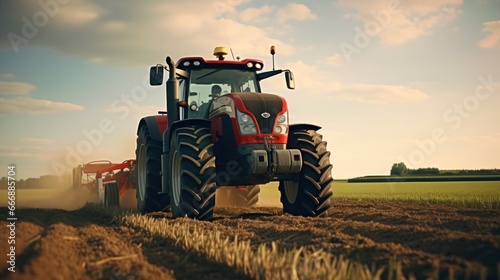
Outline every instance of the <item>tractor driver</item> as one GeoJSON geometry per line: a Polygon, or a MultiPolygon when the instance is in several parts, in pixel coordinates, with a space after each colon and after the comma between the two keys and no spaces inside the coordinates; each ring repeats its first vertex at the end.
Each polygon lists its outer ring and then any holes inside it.
{"type": "Polygon", "coordinates": [[[206,116],[208,112],[209,107],[213,100],[214,100],[221,95],[222,89],[219,85],[213,85],[211,89],[211,94],[209,94],[209,97],[212,99],[207,102],[208,103],[203,103],[200,107],[198,111],[201,115],[202,116],[206,116]]]}
{"type": "Polygon", "coordinates": [[[215,86],[212,86],[211,90],[211,94],[208,96],[213,98],[211,99],[213,100],[220,96],[222,90],[220,86],[218,85],[214,85],[215,86]]]}

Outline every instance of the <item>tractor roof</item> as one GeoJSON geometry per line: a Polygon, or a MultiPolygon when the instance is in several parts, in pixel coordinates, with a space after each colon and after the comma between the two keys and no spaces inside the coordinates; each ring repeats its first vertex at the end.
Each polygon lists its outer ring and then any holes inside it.
{"type": "Polygon", "coordinates": [[[202,57],[185,57],[178,60],[176,67],[183,70],[190,70],[208,68],[231,69],[249,70],[258,71],[262,70],[264,66],[262,60],[256,59],[232,60],[207,60],[202,57]]]}

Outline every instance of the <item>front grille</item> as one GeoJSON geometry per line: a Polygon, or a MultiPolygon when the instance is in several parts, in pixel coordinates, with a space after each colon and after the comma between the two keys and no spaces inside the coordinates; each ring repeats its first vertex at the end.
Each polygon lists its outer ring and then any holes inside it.
{"type": "Polygon", "coordinates": [[[273,125],[275,121],[277,114],[282,111],[283,107],[282,101],[280,97],[275,95],[262,93],[245,93],[247,92],[239,94],[244,104],[245,108],[253,114],[257,120],[257,124],[262,134],[263,133],[272,133],[273,129],[273,125]],[[269,113],[269,118],[265,118],[261,115],[264,113],[269,113]]]}

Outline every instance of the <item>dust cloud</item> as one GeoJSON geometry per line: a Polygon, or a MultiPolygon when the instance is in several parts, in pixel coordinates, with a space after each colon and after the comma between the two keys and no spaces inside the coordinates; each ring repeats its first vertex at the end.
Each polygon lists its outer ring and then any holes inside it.
{"type": "Polygon", "coordinates": [[[68,210],[74,210],[83,207],[88,202],[98,202],[98,195],[91,192],[83,188],[56,188],[58,189],[35,190],[23,190],[18,192],[17,199],[17,206],[20,208],[54,208],[68,210]]]}
{"type": "MultiPolygon", "coordinates": [[[[35,189],[21,189],[16,191],[16,208],[45,208],[69,210],[76,210],[88,203],[98,203],[99,200],[97,192],[93,192],[83,187],[77,188],[67,187],[65,188],[35,189]]],[[[256,207],[281,207],[280,194],[276,187],[272,185],[262,185],[261,190],[256,207]]],[[[137,210],[136,192],[135,188],[124,192],[120,198],[120,207],[133,210],[137,210]]],[[[6,200],[2,199],[0,202],[0,207],[6,207],[6,200]]],[[[0,194],[3,197],[7,197],[7,193],[1,189],[0,194]]]]}
{"type": "Polygon", "coordinates": [[[120,198],[120,207],[128,209],[136,210],[137,208],[136,191],[135,189],[131,189],[124,192],[122,196],[120,198]]]}
{"type": "Polygon", "coordinates": [[[261,190],[259,196],[259,200],[256,205],[258,207],[282,207],[282,205],[280,201],[280,197],[281,195],[278,189],[278,185],[276,182],[272,182],[264,185],[261,185],[261,190]]]}
{"type": "MultiPolygon", "coordinates": [[[[45,208],[69,210],[75,210],[81,208],[87,203],[99,203],[98,195],[96,192],[92,192],[84,188],[53,188],[51,189],[46,189],[38,190],[32,189],[18,190],[16,194],[16,208],[45,208]]],[[[129,209],[136,209],[136,205],[135,190],[127,190],[120,198],[120,206],[129,209]]],[[[0,203],[0,207],[7,206],[3,199],[0,203]]]]}

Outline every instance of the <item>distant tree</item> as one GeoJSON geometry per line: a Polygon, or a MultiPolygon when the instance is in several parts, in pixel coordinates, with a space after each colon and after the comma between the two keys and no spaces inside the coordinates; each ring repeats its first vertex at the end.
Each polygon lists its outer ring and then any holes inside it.
{"type": "Polygon", "coordinates": [[[445,170],[441,170],[435,167],[430,167],[414,169],[407,168],[403,162],[398,163],[393,163],[390,173],[391,176],[436,176],[440,175],[444,176],[467,175],[500,175],[500,169],[465,169],[445,170]]]}
{"type": "Polygon", "coordinates": [[[439,169],[437,168],[420,168],[418,169],[413,169],[408,171],[409,174],[414,175],[439,175],[440,173],[439,169]]]}
{"type": "Polygon", "coordinates": [[[404,163],[402,162],[398,163],[394,163],[392,166],[390,173],[391,176],[403,176],[407,174],[408,170],[408,169],[404,163]]]}

